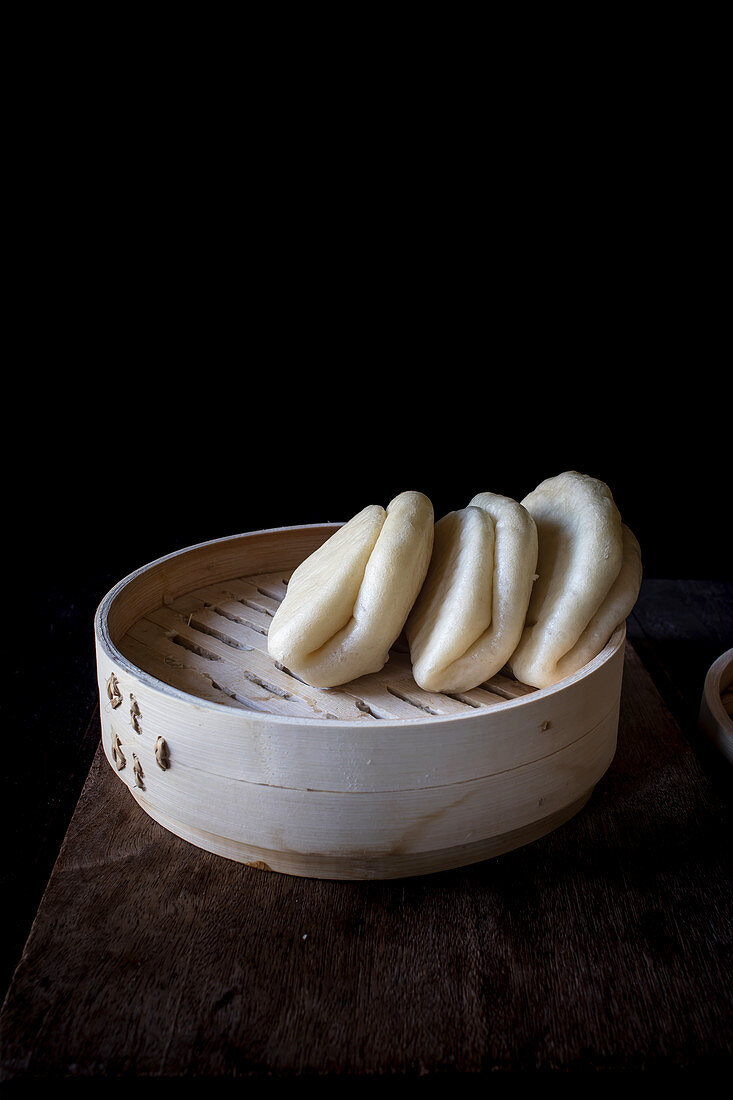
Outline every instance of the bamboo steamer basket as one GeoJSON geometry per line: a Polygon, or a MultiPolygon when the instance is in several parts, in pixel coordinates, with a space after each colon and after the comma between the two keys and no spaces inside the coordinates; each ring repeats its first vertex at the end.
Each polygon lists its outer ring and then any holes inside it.
{"type": "Polygon", "coordinates": [[[94,618],[103,748],[110,765],[143,810],[166,829],[198,847],[245,864],[292,875],[349,880],[413,876],[467,865],[530,843],[567,821],[584,806],[615,754],[626,629],[619,626],[602,652],[576,675],[540,691],[500,674],[473,691],[449,695],[423,691],[414,683],[405,639],[397,641],[383,670],[332,690],[311,689],[267,655],[267,625],[284,594],[290,573],[341,525],[320,524],[257,531],[197,544],[154,561],[120,581],[102,601],[94,618]]]}
{"type": "Polygon", "coordinates": [[[733,649],[728,649],[710,667],[705,678],[700,704],[698,724],[701,729],[722,752],[726,759],[733,764],[733,649]]]}

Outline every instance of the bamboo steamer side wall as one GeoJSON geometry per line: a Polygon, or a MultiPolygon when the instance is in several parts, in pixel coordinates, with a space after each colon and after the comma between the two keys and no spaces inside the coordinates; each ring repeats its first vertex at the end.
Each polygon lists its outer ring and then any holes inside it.
{"type": "Polygon", "coordinates": [[[733,764],[733,718],[723,705],[722,692],[729,693],[733,685],[733,648],[722,654],[711,666],[705,678],[700,704],[698,723],[703,731],[720,750],[728,761],[733,764]]]}
{"type": "Polygon", "coordinates": [[[623,666],[623,627],[606,650],[582,674],[560,686],[497,705],[494,709],[451,718],[432,717],[371,723],[366,728],[353,722],[302,720],[240,710],[194,700],[161,685],[154,687],[115,663],[105,651],[97,651],[103,735],[110,744],[115,736],[124,750],[153,760],[157,738],[165,738],[171,763],[201,773],[225,776],[237,781],[278,786],[341,791],[410,790],[469,781],[480,776],[513,769],[557,753],[580,739],[617,710],[623,666]],[[115,678],[122,701],[114,708],[106,690],[111,677],[115,678]]]}
{"type": "Polygon", "coordinates": [[[294,853],[321,853],[325,855],[384,854],[451,847],[515,829],[558,810],[589,792],[612,759],[618,714],[614,712],[587,734],[562,751],[507,771],[437,787],[366,792],[319,790],[248,783],[172,765],[168,773],[156,768],[145,769],[144,788],[134,792],[143,808],[155,809],[187,825],[259,847],[294,853]]]}
{"type": "Polygon", "coordinates": [[[562,825],[582,809],[592,792],[589,792],[577,801],[564,806],[560,811],[536,820],[525,826],[476,841],[469,841],[459,846],[417,851],[400,850],[397,846],[384,856],[364,849],[349,855],[325,855],[321,853],[295,853],[257,847],[188,826],[166,816],[156,809],[146,811],[165,828],[190,843],[221,856],[258,868],[298,876],[345,880],[374,879],[391,879],[433,873],[456,868],[490,858],[531,842],[562,825]]]}

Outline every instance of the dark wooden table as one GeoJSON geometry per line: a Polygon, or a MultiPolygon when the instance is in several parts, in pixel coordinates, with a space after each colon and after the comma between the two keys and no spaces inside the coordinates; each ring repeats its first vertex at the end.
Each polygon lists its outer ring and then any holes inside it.
{"type": "MultiPolygon", "coordinates": [[[[190,1080],[207,1087],[245,1077],[252,1084],[313,1076],[348,1087],[376,1080],[385,1087],[411,1082],[475,1083],[494,1071],[728,1070],[733,1049],[730,827],[731,768],[695,729],[705,669],[733,643],[733,584],[646,580],[630,621],[617,755],[584,811],[556,832],[525,848],[469,868],[397,882],[342,883],[299,879],[245,867],[192,848],[146,817],[115,778],[100,751],[93,664],[71,647],[81,679],[74,699],[47,700],[39,691],[38,720],[72,703],[79,709],[58,728],[67,763],[52,769],[46,750],[40,784],[48,796],[29,813],[37,845],[15,838],[27,860],[4,874],[17,902],[9,943],[16,965],[0,1017],[3,1079],[10,1092],[41,1078],[59,1083],[94,1078],[141,1083],[190,1080]]],[[[30,742],[13,758],[12,791],[32,773],[30,742]]]]}

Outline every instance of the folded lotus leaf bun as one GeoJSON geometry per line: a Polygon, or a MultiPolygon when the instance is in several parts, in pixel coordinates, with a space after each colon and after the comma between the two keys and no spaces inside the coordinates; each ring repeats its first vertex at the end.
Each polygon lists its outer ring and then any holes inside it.
{"type": "Polygon", "coordinates": [[[509,662],[512,673],[522,682],[542,689],[576,673],[602,650],[616,628],[626,619],[638,597],[642,575],[641,553],[637,539],[623,521],[606,483],[573,470],[544,481],[521,502],[536,522],[539,548],[537,568],[538,577],[532,591],[523,634],[509,662]]]}
{"type": "Polygon", "coordinates": [[[504,666],[520,640],[534,580],[538,553],[537,531],[532,517],[522,505],[505,496],[486,492],[477,494],[464,509],[446,514],[435,526],[434,550],[427,578],[406,625],[415,682],[424,689],[439,692],[464,692],[486,681],[504,666]]]}
{"type": "Polygon", "coordinates": [[[271,657],[312,686],[320,688],[335,687],[366,674],[379,671],[387,661],[390,648],[398,638],[426,576],[433,546],[434,514],[431,501],[421,492],[407,491],[396,496],[385,509],[377,505],[367,506],[339,529],[292,573],[285,597],[272,620],[268,634],[268,651],[271,657]]]}

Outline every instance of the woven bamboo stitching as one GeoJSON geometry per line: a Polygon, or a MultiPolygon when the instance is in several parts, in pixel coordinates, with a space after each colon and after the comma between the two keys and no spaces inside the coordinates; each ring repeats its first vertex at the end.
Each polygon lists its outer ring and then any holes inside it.
{"type": "Polygon", "coordinates": [[[159,736],[156,741],[155,746],[155,756],[159,767],[163,770],[167,770],[170,766],[169,753],[167,743],[163,737],[159,736]]]}
{"type": "Polygon", "coordinates": [[[107,681],[106,689],[108,698],[113,709],[121,705],[123,698],[122,694],[120,690],[118,681],[114,673],[110,675],[107,681]]]}

